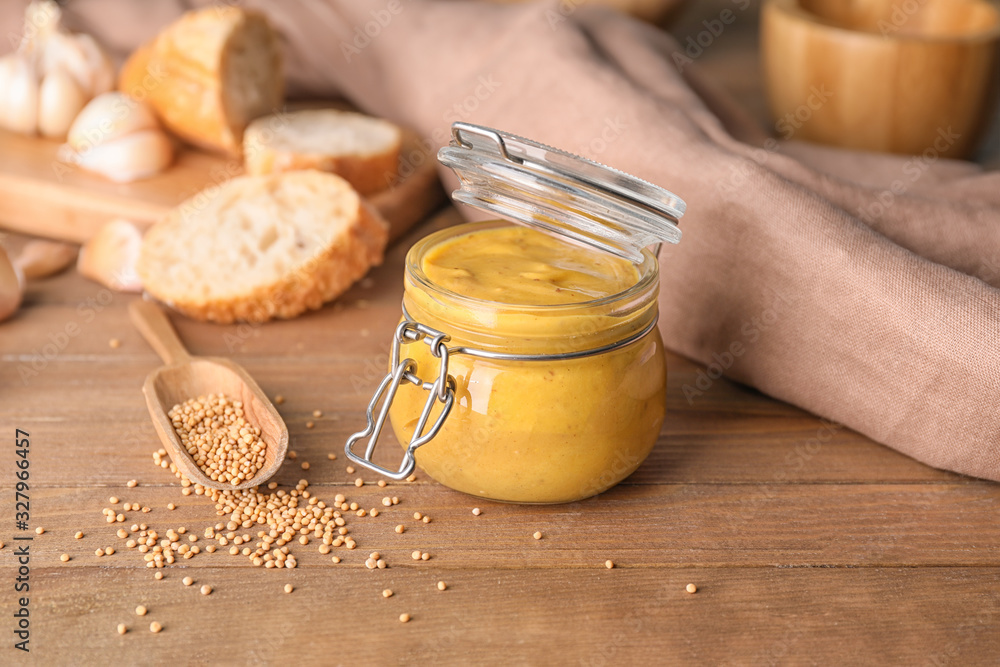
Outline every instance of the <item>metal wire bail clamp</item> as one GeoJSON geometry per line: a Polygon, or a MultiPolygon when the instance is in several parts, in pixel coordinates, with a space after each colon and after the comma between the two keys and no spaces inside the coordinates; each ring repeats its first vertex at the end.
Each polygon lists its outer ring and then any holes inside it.
{"type": "Polygon", "coordinates": [[[380,473],[394,480],[401,480],[409,476],[415,469],[415,450],[436,436],[447,418],[454,403],[456,382],[448,373],[449,351],[446,344],[450,339],[448,335],[414,321],[405,320],[396,327],[393,343],[390,370],[381,382],[367,407],[367,427],[349,437],[344,451],[351,461],[380,473]],[[398,389],[406,381],[428,391],[428,396],[398,471],[394,471],[373,463],[372,457],[378,438],[384,426],[391,405],[398,389]],[[400,360],[402,345],[422,340],[429,345],[432,356],[440,359],[439,376],[432,382],[426,382],[416,375],[417,365],[413,359],[408,358],[400,360]],[[442,410],[428,431],[424,431],[434,406],[438,402],[443,404],[442,410]],[[354,444],[368,437],[364,455],[360,456],[354,450],[354,444]],[[381,401],[383,405],[375,418],[375,411],[381,401]]]}

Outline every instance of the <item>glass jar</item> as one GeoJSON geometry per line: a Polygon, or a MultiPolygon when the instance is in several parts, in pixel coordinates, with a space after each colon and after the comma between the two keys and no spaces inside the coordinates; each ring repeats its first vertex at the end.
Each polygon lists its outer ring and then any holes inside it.
{"type": "Polygon", "coordinates": [[[453,489],[487,499],[526,503],[570,502],[598,494],[630,475],[647,456],[658,438],[665,412],[666,369],[661,338],[657,328],[658,260],[648,241],[677,241],[679,232],[674,224],[683,212],[683,203],[670,193],[600,165],[488,128],[456,123],[452,145],[441,150],[440,160],[456,169],[463,183],[456,197],[590,249],[589,257],[599,263],[604,252],[633,262],[635,280],[621,291],[595,298],[551,305],[487,299],[455,291],[428,276],[424,266],[428,255],[446,244],[459,253],[485,233],[511,224],[502,220],[459,225],[430,235],[411,247],[406,259],[402,318],[395,332],[390,368],[368,408],[368,426],[350,438],[345,449],[350,460],[398,480],[409,475],[417,463],[432,478],[453,489]],[[396,471],[372,463],[373,448],[387,418],[404,449],[404,461],[396,471]],[[354,451],[355,444],[368,437],[364,455],[354,451]]]}

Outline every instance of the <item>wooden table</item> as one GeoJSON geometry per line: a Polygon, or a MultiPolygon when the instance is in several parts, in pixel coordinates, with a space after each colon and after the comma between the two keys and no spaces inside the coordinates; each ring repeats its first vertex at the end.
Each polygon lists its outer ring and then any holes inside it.
{"type": "MultiPolygon", "coordinates": [[[[660,441],[645,464],[624,483],[597,498],[565,506],[515,506],[479,501],[441,487],[419,472],[417,481],[378,488],[372,475],[357,489],[343,459],[343,442],[362,422],[362,411],[386,364],[387,341],[399,313],[402,256],[413,240],[458,218],[449,208],[393,248],[385,263],[334,305],[291,322],[219,327],[174,317],[182,338],[196,354],[232,356],[272,395],[280,394],[297,460],[286,464],[276,480],[286,485],[308,477],[313,493],[329,501],[339,492],[382,515],[348,520],[359,549],[335,551],[344,561],[335,565],[313,545],[295,547],[299,568],[267,571],[221,549],[166,568],[161,582],[102,516],[111,496],[150,507],[150,513],[128,512],[124,526],[144,521],[161,533],[182,526],[197,535],[220,519],[204,496],[184,496],[174,476],[152,465],[151,452],[159,446],[139,389],[159,361],[129,323],[125,306],[134,296],[113,294],[71,272],[32,285],[19,317],[0,326],[0,419],[8,445],[0,456],[0,538],[7,544],[0,552],[0,663],[49,664],[568,664],[995,664],[1000,637],[1000,486],[934,470],[837,426],[724,379],[689,406],[680,389],[694,381],[698,366],[676,355],[669,358],[668,416],[660,441]],[[30,432],[30,526],[46,528],[30,542],[30,657],[12,648],[18,606],[16,548],[14,518],[15,428],[30,432]],[[367,571],[362,561],[375,549],[390,561],[388,570],[367,571]],[[386,510],[379,502],[385,495],[398,496],[401,504],[386,510]],[[410,560],[413,549],[431,553],[427,562],[410,560]],[[433,517],[428,525],[412,520],[414,510],[433,517]],[[111,546],[118,552],[98,558],[94,551],[111,546]],[[162,623],[163,633],[150,634],[150,621],[162,623]],[[134,615],[139,603],[150,609],[145,618],[134,615]],[[196,590],[205,583],[215,588],[208,597],[196,590]]],[[[760,112],[762,108],[753,59],[753,19],[747,14],[699,63],[760,112]]],[[[674,32],[682,37],[724,5],[718,2],[690,10],[674,32]]]]}

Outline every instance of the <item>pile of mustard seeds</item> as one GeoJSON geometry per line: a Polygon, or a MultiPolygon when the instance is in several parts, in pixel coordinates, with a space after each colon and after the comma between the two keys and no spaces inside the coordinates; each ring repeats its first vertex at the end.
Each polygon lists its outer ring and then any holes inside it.
{"type": "Polygon", "coordinates": [[[265,463],[266,444],[260,438],[261,430],[244,419],[243,405],[241,401],[234,401],[221,394],[208,394],[174,406],[167,414],[183,446],[210,479],[236,486],[253,478],[265,463]]]}

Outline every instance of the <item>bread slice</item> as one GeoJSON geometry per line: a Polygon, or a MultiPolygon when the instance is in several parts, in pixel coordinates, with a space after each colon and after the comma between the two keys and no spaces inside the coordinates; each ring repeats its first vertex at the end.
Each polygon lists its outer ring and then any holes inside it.
{"type": "Polygon", "coordinates": [[[317,109],[278,114],[257,119],[250,124],[244,135],[244,158],[248,174],[261,174],[304,169],[315,169],[338,174],[347,180],[362,195],[372,194],[393,184],[397,180],[402,131],[390,122],[357,113],[332,109],[317,109]]]}
{"type": "Polygon", "coordinates": [[[151,105],[166,128],[188,142],[206,148],[236,155],[241,151],[243,131],[254,118],[279,110],[283,103],[284,89],[279,37],[263,14],[230,6],[217,6],[187,13],[165,29],[151,42],[137,49],[124,65],[119,80],[120,90],[151,105]]]}
{"type": "Polygon", "coordinates": [[[336,175],[310,170],[269,175],[238,177],[192,197],[147,231],[139,254],[138,273],[144,287],[152,296],[196,319],[227,323],[238,320],[260,322],[275,318],[291,318],[339,296],[374,265],[381,263],[388,234],[387,226],[346,181],[336,175]]]}

